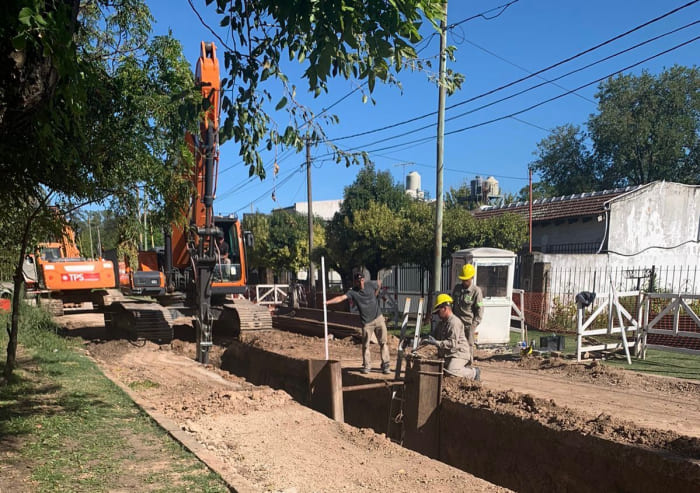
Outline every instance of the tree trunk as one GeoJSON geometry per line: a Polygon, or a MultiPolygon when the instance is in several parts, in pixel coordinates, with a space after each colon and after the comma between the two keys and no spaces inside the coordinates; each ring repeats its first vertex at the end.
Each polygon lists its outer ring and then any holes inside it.
{"type": "Polygon", "coordinates": [[[9,338],[7,352],[6,364],[3,373],[4,381],[9,382],[16,364],[16,356],[18,337],[19,314],[20,304],[23,293],[23,287],[22,264],[20,264],[19,271],[16,269],[13,281],[13,293],[11,319],[10,325],[6,328],[9,338]]]}
{"type": "Polygon", "coordinates": [[[5,382],[9,381],[16,366],[16,354],[18,342],[18,331],[20,311],[20,304],[24,295],[23,290],[24,281],[23,270],[25,257],[28,247],[31,228],[36,216],[49,199],[52,194],[48,194],[35,210],[34,212],[27,217],[22,238],[18,259],[13,278],[13,291],[11,321],[7,331],[9,338],[7,349],[7,357],[3,375],[5,382]]]}

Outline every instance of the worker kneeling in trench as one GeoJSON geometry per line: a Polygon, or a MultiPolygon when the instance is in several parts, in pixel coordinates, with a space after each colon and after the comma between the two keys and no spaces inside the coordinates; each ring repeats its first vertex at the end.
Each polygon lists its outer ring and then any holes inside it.
{"type": "Polygon", "coordinates": [[[431,336],[421,342],[425,344],[429,344],[437,347],[439,357],[445,360],[444,370],[446,374],[480,381],[480,369],[470,365],[471,349],[465,334],[464,325],[458,317],[453,314],[452,307],[453,301],[452,297],[446,294],[438,294],[433,312],[438,314],[440,321],[435,331],[435,337],[431,336]]]}

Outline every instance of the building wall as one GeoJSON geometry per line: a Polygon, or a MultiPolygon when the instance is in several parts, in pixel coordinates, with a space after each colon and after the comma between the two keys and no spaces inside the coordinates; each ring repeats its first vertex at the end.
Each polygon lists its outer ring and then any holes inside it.
{"type": "MultiPolygon", "coordinates": [[[[322,219],[327,220],[332,219],[333,215],[340,210],[342,200],[328,200],[324,201],[312,201],[312,207],[313,215],[322,219]]],[[[296,212],[304,215],[308,214],[308,202],[297,202],[292,206],[283,209],[296,212]]]]}
{"type": "Polygon", "coordinates": [[[609,235],[608,250],[624,255],[633,255],[639,253],[643,257],[664,259],[666,263],[685,262],[687,256],[694,254],[693,263],[697,263],[698,250],[697,245],[700,221],[700,187],[668,182],[655,182],[647,186],[615,198],[610,202],[609,223],[609,235]],[[665,247],[665,250],[651,247],[665,247]]]}
{"type": "Polygon", "coordinates": [[[564,220],[533,224],[533,247],[546,247],[554,245],[563,245],[581,243],[596,243],[600,244],[603,238],[605,229],[604,220],[599,221],[597,217],[590,218],[577,218],[570,220],[564,220]]]}

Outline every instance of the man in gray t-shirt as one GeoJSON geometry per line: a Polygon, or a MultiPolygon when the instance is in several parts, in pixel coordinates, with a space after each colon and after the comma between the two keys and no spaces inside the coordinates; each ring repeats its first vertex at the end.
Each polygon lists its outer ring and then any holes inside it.
{"type": "Polygon", "coordinates": [[[337,296],[327,301],[326,305],[338,303],[346,299],[352,300],[358,308],[363,326],[362,331],[363,373],[369,373],[371,366],[370,342],[371,334],[375,334],[380,347],[381,361],[381,369],[384,374],[390,374],[389,351],[387,341],[387,328],[384,318],[381,313],[377,299],[381,285],[381,281],[365,281],[364,274],[356,273],[353,278],[354,282],[353,288],[342,295],[337,296]]]}

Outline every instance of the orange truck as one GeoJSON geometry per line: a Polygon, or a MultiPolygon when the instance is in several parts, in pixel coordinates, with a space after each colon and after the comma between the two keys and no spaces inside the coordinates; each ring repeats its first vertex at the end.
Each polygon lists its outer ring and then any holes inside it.
{"type": "Polygon", "coordinates": [[[63,234],[59,241],[38,244],[37,254],[26,256],[24,268],[24,273],[28,297],[33,298],[40,304],[47,306],[53,315],[62,315],[65,308],[83,308],[85,303],[100,304],[107,290],[116,286],[115,279],[114,266],[112,262],[101,258],[89,259],[81,257],[75,242],[75,235],[71,227],[66,225],[63,230],[63,234]]]}

